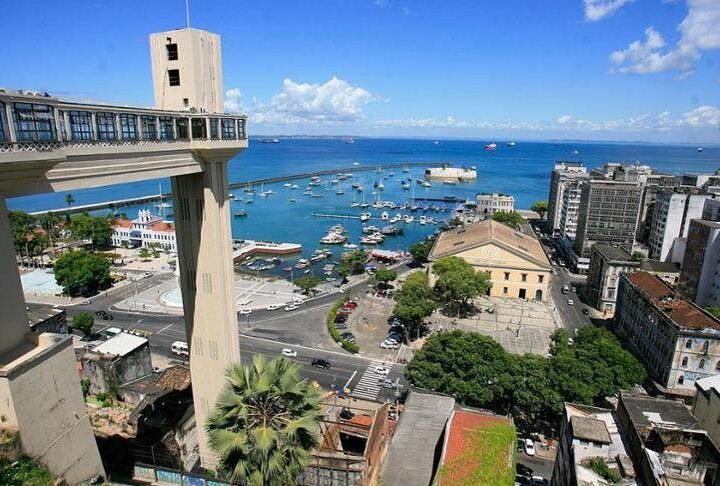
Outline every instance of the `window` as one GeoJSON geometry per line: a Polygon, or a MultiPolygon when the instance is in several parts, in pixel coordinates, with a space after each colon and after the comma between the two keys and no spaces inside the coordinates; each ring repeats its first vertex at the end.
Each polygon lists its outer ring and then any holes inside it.
{"type": "Polygon", "coordinates": [[[115,119],[115,115],[111,113],[96,113],[96,124],[98,135],[98,140],[116,140],[115,119]]]}
{"type": "Polygon", "coordinates": [[[189,123],[187,118],[178,118],[176,121],[176,130],[177,139],[189,139],[189,123]]]}
{"type": "Polygon", "coordinates": [[[238,132],[238,138],[243,139],[247,138],[246,137],[246,124],[244,119],[239,119],[237,120],[238,132]]]}
{"type": "Polygon", "coordinates": [[[160,139],[166,140],[170,140],[174,139],[173,130],[173,119],[170,117],[159,117],[159,121],[160,129],[159,128],[160,139]]]}
{"type": "Polygon", "coordinates": [[[157,139],[157,131],[156,118],[153,116],[145,115],[141,115],[140,118],[141,138],[144,140],[152,140],[157,139]]]}
{"type": "Polygon", "coordinates": [[[684,377],[682,374],[678,379],[678,384],[682,385],[684,382],[684,377]]]}
{"type": "Polygon", "coordinates": [[[169,61],[178,60],[178,47],[176,43],[170,43],[166,45],[167,55],[169,61]]]}
{"type": "Polygon", "coordinates": [[[169,86],[180,86],[180,77],[179,70],[177,69],[170,69],[172,70],[168,70],[168,74],[169,86]]]}
{"type": "Polygon", "coordinates": [[[507,295],[508,293],[508,287],[503,287],[503,295],[507,295]]]}
{"type": "Polygon", "coordinates": [[[538,275],[538,283],[543,283],[544,279],[544,276],[542,275],[538,275]]]}
{"type": "Polygon", "coordinates": [[[218,124],[218,119],[216,118],[211,118],[209,122],[210,124],[210,138],[214,139],[218,139],[219,137],[218,124]]]}
{"type": "Polygon", "coordinates": [[[206,119],[202,118],[192,118],[191,122],[192,136],[195,139],[203,139],[207,138],[206,123],[206,119]]]}
{"type": "Polygon", "coordinates": [[[720,371],[720,362],[719,360],[716,364],[715,370],[718,371],[720,371]]]}
{"type": "Polygon", "coordinates": [[[686,349],[690,349],[692,345],[692,340],[689,339],[687,340],[685,345],[686,349]]]}
{"type": "Polygon", "coordinates": [[[709,341],[704,341],[702,349],[702,352],[707,353],[709,348],[709,341]]]}
{"type": "Polygon", "coordinates": [[[528,274],[525,273],[521,274],[521,280],[522,282],[526,282],[527,280],[527,275],[528,274]]]}
{"type": "Polygon", "coordinates": [[[700,369],[704,369],[705,364],[705,360],[703,359],[702,358],[699,362],[698,367],[700,369]]]}
{"type": "Polygon", "coordinates": [[[189,106],[189,98],[183,98],[183,104],[184,108],[188,108],[189,106]]]}
{"type": "Polygon", "coordinates": [[[688,363],[688,359],[689,358],[685,357],[682,359],[681,366],[686,367],[688,363]]]}
{"type": "Polygon", "coordinates": [[[121,135],[123,140],[137,140],[137,130],[136,119],[135,115],[127,114],[120,114],[119,116],[121,131],[121,135]]]}
{"type": "Polygon", "coordinates": [[[504,272],[504,280],[506,280],[506,281],[510,279],[510,273],[508,272],[504,272]]]}
{"type": "Polygon", "coordinates": [[[85,140],[93,140],[92,127],[92,121],[90,112],[80,111],[71,111],[68,113],[71,135],[71,139],[76,141],[85,140]]]}
{"type": "Polygon", "coordinates": [[[0,142],[8,141],[9,135],[7,126],[6,121],[6,117],[5,104],[0,101],[0,142]]]}
{"type": "Polygon", "coordinates": [[[224,139],[236,139],[235,123],[235,119],[221,119],[222,137],[224,139]]]}
{"type": "Polygon", "coordinates": [[[47,105],[24,103],[14,103],[14,122],[17,141],[50,141],[55,140],[55,133],[53,107],[47,105]]]}

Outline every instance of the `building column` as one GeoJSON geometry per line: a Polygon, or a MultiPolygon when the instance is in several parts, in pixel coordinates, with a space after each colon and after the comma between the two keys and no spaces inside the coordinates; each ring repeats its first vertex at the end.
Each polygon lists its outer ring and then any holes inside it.
{"type": "Polygon", "coordinates": [[[0,275],[4,275],[0,282],[0,309],[2,309],[2,317],[0,321],[0,355],[25,343],[25,336],[29,331],[27,312],[20,278],[17,267],[17,260],[10,229],[10,224],[4,196],[0,195],[0,275]]]}
{"type": "Polygon", "coordinates": [[[225,382],[225,372],[228,367],[240,361],[239,339],[235,306],[234,275],[231,241],[230,211],[227,187],[227,160],[202,162],[204,169],[202,173],[172,177],[179,270],[190,356],[193,396],[202,467],[213,469],[217,464],[217,459],[208,446],[205,430],[205,422],[225,382]]]}

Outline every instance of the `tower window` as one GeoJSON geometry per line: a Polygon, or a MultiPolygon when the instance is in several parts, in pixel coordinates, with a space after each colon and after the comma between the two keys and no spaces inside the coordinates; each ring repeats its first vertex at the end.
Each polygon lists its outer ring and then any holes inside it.
{"type": "Polygon", "coordinates": [[[178,60],[178,48],[176,43],[171,43],[166,45],[167,52],[167,56],[169,61],[178,60]]]}
{"type": "Polygon", "coordinates": [[[180,77],[179,70],[177,69],[170,69],[172,70],[168,70],[168,74],[169,84],[171,86],[180,86],[180,77]]]}

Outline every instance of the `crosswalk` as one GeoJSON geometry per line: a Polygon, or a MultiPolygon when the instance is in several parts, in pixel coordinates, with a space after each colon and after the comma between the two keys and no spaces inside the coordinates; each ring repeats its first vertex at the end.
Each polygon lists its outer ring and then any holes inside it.
{"type": "Polygon", "coordinates": [[[380,380],[385,377],[374,372],[373,369],[378,366],[384,365],[383,361],[371,361],[352,390],[350,395],[354,397],[371,400],[377,400],[381,390],[380,380]]]}

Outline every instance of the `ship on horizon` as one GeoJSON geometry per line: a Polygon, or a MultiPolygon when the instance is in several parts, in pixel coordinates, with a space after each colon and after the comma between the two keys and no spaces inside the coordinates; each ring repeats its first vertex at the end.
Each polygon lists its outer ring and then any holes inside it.
{"type": "Polygon", "coordinates": [[[484,149],[487,150],[495,150],[497,147],[496,143],[493,142],[493,143],[488,144],[484,146],[484,149]]]}
{"type": "Polygon", "coordinates": [[[262,138],[261,143],[268,144],[276,144],[280,143],[280,140],[277,138],[271,138],[269,139],[263,139],[262,138]]]}

